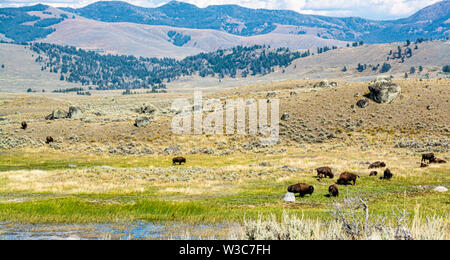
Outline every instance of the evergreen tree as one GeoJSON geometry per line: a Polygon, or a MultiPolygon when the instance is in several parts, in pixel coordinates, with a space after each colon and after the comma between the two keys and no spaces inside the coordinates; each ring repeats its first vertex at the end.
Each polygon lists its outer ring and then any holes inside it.
{"type": "Polygon", "coordinates": [[[383,64],[380,70],[380,73],[384,73],[388,72],[391,68],[391,65],[387,63],[383,63],[383,64]]]}
{"type": "Polygon", "coordinates": [[[410,74],[414,74],[416,71],[415,67],[411,67],[410,70],[410,74]]]}
{"type": "Polygon", "coordinates": [[[441,70],[445,73],[450,73],[450,65],[446,65],[442,67],[444,68],[441,70]]]}

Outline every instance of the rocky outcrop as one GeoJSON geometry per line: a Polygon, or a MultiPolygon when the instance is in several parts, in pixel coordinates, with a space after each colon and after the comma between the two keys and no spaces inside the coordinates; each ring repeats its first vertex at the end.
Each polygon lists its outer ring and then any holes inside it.
{"type": "Polygon", "coordinates": [[[136,109],[136,112],[142,114],[153,115],[156,111],[157,113],[157,109],[154,106],[150,105],[143,104],[142,106],[136,109]]]}
{"type": "Polygon", "coordinates": [[[69,107],[69,111],[67,117],[71,119],[79,119],[83,118],[83,114],[82,110],[78,107],[74,106],[70,106],[72,107],[69,107]]]}
{"type": "MultiPolygon", "coordinates": [[[[329,80],[323,80],[319,82],[315,84],[314,83],[314,88],[328,88],[332,87],[331,83],[330,85],[328,81],[329,80]]],[[[337,83],[336,84],[337,86],[337,83]]]]}
{"type": "Polygon", "coordinates": [[[146,117],[138,117],[135,121],[134,126],[139,127],[146,127],[149,123],[150,125],[150,119],[146,117]]]}
{"type": "Polygon", "coordinates": [[[55,110],[49,115],[44,119],[49,120],[63,119],[68,117],[68,112],[67,112],[59,108],[55,110]]]}
{"type": "Polygon", "coordinates": [[[369,95],[371,99],[378,103],[390,103],[400,96],[401,92],[401,87],[398,85],[394,83],[389,79],[385,78],[379,79],[377,79],[374,83],[369,86],[370,93],[369,95]]]}

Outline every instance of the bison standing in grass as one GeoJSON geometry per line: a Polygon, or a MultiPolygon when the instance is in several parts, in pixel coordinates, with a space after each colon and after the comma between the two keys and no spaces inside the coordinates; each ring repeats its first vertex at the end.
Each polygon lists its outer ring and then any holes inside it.
{"type": "Polygon", "coordinates": [[[334,177],[334,173],[333,175],[332,171],[330,167],[321,167],[316,169],[318,178],[320,179],[328,177],[331,179],[334,177]]]}
{"type": "Polygon", "coordinates": [[[54,142],[54,140],[51,136],[47,136],[46,139],[46,144],[49,144],[54,142]]]}
{"type": "Polygon", "coordinates": [[[174,157],[172,161],[174,166],[176,164],[178,163],[180,166],[182,163],[186,163],[186,158],[182,157],[175,157],[175,159],[174,157]]]}
{"type": "Polygon", "coordinates": [[[337,181],[337,184],[342,185],[347,185],[352,184],[349,182],[353,182],[353,185],[356,185],[356,179],[360,177],[359,176],[355,174],[347,172],[343,172],[345,173],[342,173],[337,181]]]}
{"type": "Polygon", "coordinates": [[[387,168],[384,172],[384,176],[380,177],[381,178],[379,179],[390,180],[393,176],[392,172],[388,169],[387,168]]]}
{"type": "Polygon", "coordinates": [[[370,164],[368,168],[370,169],[377,168],[381,168],[386,167],[386,164],[384,162],[378,161],[376,162],[375,162],[371,164],[370,164]]]}
{"type": "Polygon", "coordinates": [[[373,171],[369,173],[371,174],[368,176],[377,176],[378,174],[378,172],[377,171],[373,171]]]}
{"type": "Polygon", "coordinates": [[[430,163],[434,161],[435,160],[435,156],[434,153],[425,153],[427,154],[422,154],[422,158],[421,162],[424,162],[428,161],[430,163]]]}
{"type": "Polygon", "coordinates": [[[330,198],[331,196],[335,197],[339,196],[339,192],[338,187],[336,184],[332,184],[334,185],[329,186],[329,194],[330,198]]]}
{"type": "Polygon", "coordinates": [[[290,192],[296,194],[296,193],[300,194],[300,197],[304,197],[307,194],[312,195],[312,194],[314,191],[314,187],[310,185],[304,183],[300,183],[298,184],[292,185],[288,187],[288,192],[290,192]]]}

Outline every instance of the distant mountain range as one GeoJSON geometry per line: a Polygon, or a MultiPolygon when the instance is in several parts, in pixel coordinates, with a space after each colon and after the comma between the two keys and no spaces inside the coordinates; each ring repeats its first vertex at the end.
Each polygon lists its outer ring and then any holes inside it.
{"type": "Polygon", "coordinates": [[[157,8],[147,8],[135,6],[125,2],[97,2],[79,9],[67,8],[55,8],[41,4],[27,7],[0,9],[0,40],[10,40],[18,42],[38,41],[68,45],[109,53],[129,54],[146,57],[170,57],[181,58],[191,55],[239,45],[249,46],[257,44],[269,45],[275,48],[286,47],[293,49],[313,49],[326,46],[344,47],[348,42],[361,41],[368,43],[386,43],[423,38],[443,39],[450,36],[450,0],[446,0],[424,8],[408,18],[389,21],[377,21],[354,17],[341,18],[301,14],[293,11],[279,10],[250,9],[235,5],[219,5],[202,8],[186,3],[174,1],[157,8]]]}
{"type": "Polygon", "coordinates": [[[374,21],[356,17],[340,18],[301,14],[293,11],[279,10],[250,9],[235,5],[219,5],[199,8],[195,5],[174,1],[157,8],[146,8],[134,6],[125,2],[97,2],[83,8],[77,9],[66,8],[65,10],[90,19],[106,22],[127,22],[151,25],[163,25],[175,27],[198,29],[211,29],[218,30],[241,36],[251,36],[265,34],[272,32],[280,25],[298,26],[298,30],[291,33],[307,33],[313,28],[322,28],[321,32],[318,33],[319,37],[348,41],[362,40],[371,43],[383,43],[423,37],[428,38],[441,38],[450,36],[450,1],[446,0],[424,8],[408,18],[389,21],[374,21]]]}

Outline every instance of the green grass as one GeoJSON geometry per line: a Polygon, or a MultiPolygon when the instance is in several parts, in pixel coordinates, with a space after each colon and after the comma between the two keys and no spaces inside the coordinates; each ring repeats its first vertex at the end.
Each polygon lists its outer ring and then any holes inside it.
{"type": "MultiPolygon", "coordinates": [[[[340,186],[340,198],[329,198],[325,196],[328,192],[328,186],[337,180],[326,179],[319,183],[310,173],[300,172],[280,181],[279,176],[264,178],[255,177],[245,181],[230,181],[217,183],[226,187],[216,191],[212,188],[201,194],[165,190],[169,188],[189,188],[201,184],[201,180],[190,183],[173,183],[155,184],[149,183],[143,192],[107,192],[96,194],[54,194],[50,192],[41,193],[11,192],[4,188],[9,179],[0,178],[0,187],[3,192],[0,197],[5,202],[0,203],[0,221],[35,223],[100,223],[142,220],[147,221],[179,221],[196,223],[238,222],[243,220],[271,214],[281,217],[284,212],[300,215],[314,219],[329,219],[328,207],[335,201],[340,201],[344,197],[360,196],[368,202],[370,209],[373,213],[391,218],[393,210],[406,209],[412,214],[417,207],[426,215],[447,216],[450,211],[450,202],[448,193],[442,193],[418,189],[416,185],[441,185],[450,186],[450,181],[447,168],[426,168],[418,175],[395,176],[391,181],[383,181],[374,177],[362,176],[357,181],[356,186],[340,186]],[[288,185],[300,182],[314,184],[315,190],[312,196],[307,195],[303,198],[298,198],[296,203],[285,203],[280,200],[288,185]]],[[[171,167],[170,156],[120,157],[71,156],[58,154],[19,154],[11,153],[0,157],[1,170],[16,169],[33,169],[50,170],[67,168],[67,164],[75,164],[82,168],[98,165],[109,165],[117,168],[140,167],[171,167]]],[[[236,165],[247,165],[265,161],[276,162],[282,155],[258,155],[252,154],[248,156],[231,156],[195,155],[189,156],[189,165],[183,167],[199,166],[211,169],[236,165]]]]}
{"type": "MultiPolygon", "coordinates": [[[[147,167],[172,167],[172,156],[162,156],[158,155],[142,156],[91,156],[85,155],[75,156],[71,154],[49,153],[30,153],[24,154],[20,152],[13,152],[5,154],[0,157],[0,171],[25,170],[50,170],[67,169],[69,164],[73,164],[77,166],[76,168],[82,168],[106,165],[118,168],[147,167]]],[[[213,155],[208,155],[206,160],[204,155],[189,155],[189,165],[193,165],[201,167],[220,167],[244,164],[249,164],[259,162],[268,156],[253,154],[247,154],[245,158],[236,156],[232,157],[213,155]]],[[[273,160],[282,157],[273,155],[268,157],[273,160]]]]}

